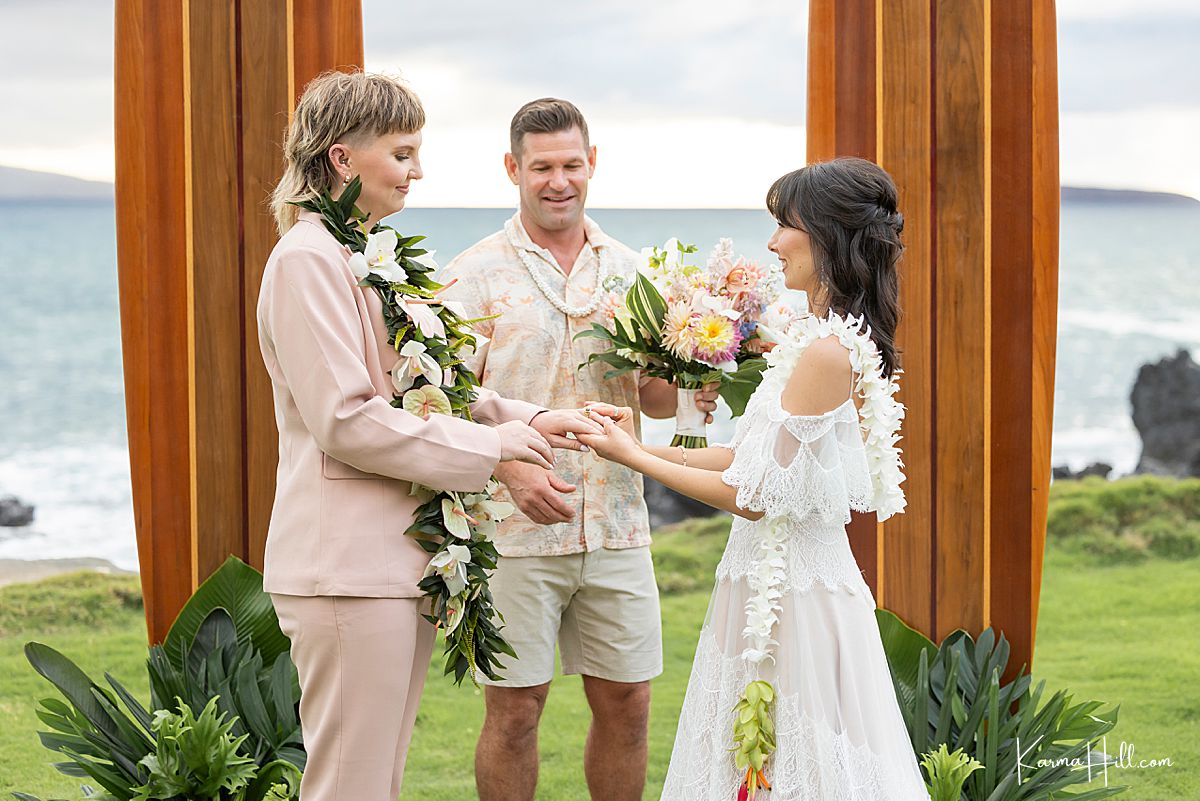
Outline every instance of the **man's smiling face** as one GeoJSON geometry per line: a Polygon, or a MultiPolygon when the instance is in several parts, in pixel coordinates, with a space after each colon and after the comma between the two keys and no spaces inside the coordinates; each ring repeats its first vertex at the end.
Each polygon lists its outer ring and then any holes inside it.
{"type": "Polygon", "coordinates": [[[586,147],[580,128],[574,127],[568,130],[551,133],[530,133],[524,135],[519,153],[506,155],[505,161],[510,179],[519,187],[521,206],[527,221],[546,231],[558,231],[582,224],[588,182],[595,169],[596,147],[586,147]]]}

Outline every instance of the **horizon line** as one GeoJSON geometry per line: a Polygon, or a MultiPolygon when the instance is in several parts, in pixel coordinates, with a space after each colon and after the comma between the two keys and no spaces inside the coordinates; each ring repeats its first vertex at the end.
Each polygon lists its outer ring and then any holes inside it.
{"type": "MultiPolygon", "coordinates": [[[[1182,191],[1143,187],[1066,184],[1060,181],[1060,191],[1065,189],[1080,190],[1096,190],[1118,192],[1135,192],[1176,196],[1200,202],[1200,196],[1182,191]]],[[[591,209],[611,209],[680,210],[684,209],[705,210],[765,210],[765,206],[731,206],[711,205],[683,206],[635,206],[591,205],[591,209]]],[[[82,177],[74,174],[44,170],[34,170],[0,162],[0,169],[8,169],[29,173],[59,177],[84,183],[110,187],[115,193],[115,181],[82,177]]],[[[504,205],[482,204],[481,205],[427,206],[422,208],[439,209],[489,209],[516,208],[515,204],[504,205]]],[[[68,196],[44,195],[33,199],[60,200],[105,200],[110,198],[90,197],[76,198],[68,196]]],[[[0,197],[0,202],[15,200],[20,198],[0,197]]]]}

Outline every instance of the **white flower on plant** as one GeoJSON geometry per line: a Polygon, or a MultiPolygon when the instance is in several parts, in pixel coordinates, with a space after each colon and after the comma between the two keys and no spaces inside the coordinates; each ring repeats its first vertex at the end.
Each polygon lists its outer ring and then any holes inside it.
{"type": "Polygon", "coordinates": [[[515,511],[515,507],[510,503],[492,500],[487,493],[475,495],[464,496],[465,512],[476,521],[475,525],[476,533],[485,539],[492,540],[497,532],[497,524],[507,518],[515,511]]]}
{"type": "Polygon", "coordinates": [[[455,631],[464,617],[466,606],[466,599],[456,595],[448,600],[446,604],[447,623],[446,624],[446,634],[449,635],[455,631]]]}
{"type": "Polygon", "coordinates": [[[665,242],[662,249],[665,253],[663,266],[665,270],[671,271],[677,269],[682,266],[683,260],[683,255],[681,243],[677,238],[673,237],[665,242]]]}
{"type": "MultiPolygon", "coordinates": [[[[450,415],[454,412],[449,398],[443,390],[433,382],[418,388],[409,390],[403,394],[401,407],[409,413],[427,420],[434,414],[450,415]]],[[[437,377],[442,378],[440,372],[437,377]]]]}
{"type": "Polygon", "coordinates": [[[615,355],[628,359],[641,367],[645,367],[649,366],[649,359],[646,354],[634,351],[628,348],[618,348],[615,355]]]}
{"type": "Polygon", "coordinates": [[[437,250],[429,251],[421,255],[409,257],[410,260],[422,265],[431,270],[436,271],[439,266],[433,257],[437,250]]]}
{"type": "Polygon", "coordinates": [[[807,313],[807,294],[801,290],[788,290],[775,301],[768,305],[760,317],[756,329],[760,337],[766,341],[778,344],[784,341],[791,326],[807,313]]]}
{"type": "Polygon", "coordinates": [[[430,304],[420,299],[408,297],[396,294],[395,299],[396,304],[406,313],[426,339],[444,339],[446,334],[444,325],[437,313],[432,309],[430,304]]]}
{"type": "Polygon", "coordinates": [[[706,268],[718,278],[723,278],[733,266],[735,259],[732,238],[720,238],[709,257],[706,268]]]}
{"type": "Polygon", "coordinates": [[[463,592],[467,585],[467,574],[466,565],[472,562],[470,549],[466,546],[452,543],[447,549],[436,554],[430,562],[425,571],[426,576],[435,574],[441,577],[445,583],[450,596],[456,596],[463,592]]]}
{"type": "Polygon", "coordinates": [[[353,253],[350,258],[350,269],[360,280],[370,274],[376,274],[391,283],[400,283],[407,280],[407,275],[396,259],[397,234],[394,230],[386,229],[368,235],[363,253],[353,253]]]}
{"type": "Polygon", "coordinates": [[[649,276],[653,269],[651,265],[654,257],[655,248],[649,246],[641,248],[636,265],[636,269],[639,273],[649,276]]]}
{"type": "Polygon", "coordinates": [[[443,523],[448,531],[457,538],[466,540],[470,538],[470,524],[475,524],[479,522],[469,515],[460,496],[452,493],[452,498],[443,498],[441,505],[443,523]]]}
{"type": "Polygon", "coordinates": [[[356,252],[351,252],[349,256],[348,263],[349,267],[356,278],[361,281],[369,276],[371,271],[364,254],[356,252]]]}
{"type": "Polygon", "coordinates": [[[423,344],[411,339],[400,350],[400,358],[392,369],[392,383],[398,393],[403,393],[412,387],[418,377],[424,377],[431,382],[440,382],[443,376],[442,367],[434,357],[428,353],[428,348],[423,344]]]}
{"type": "Polygon", "coordinates": [[[722,296],[715,296],[703,290],[698,290],[694,293],[692,308],[697,312],[710,311],[736,322],[741,319],[741,314],[734,308],[730,299],[722,296]]]}

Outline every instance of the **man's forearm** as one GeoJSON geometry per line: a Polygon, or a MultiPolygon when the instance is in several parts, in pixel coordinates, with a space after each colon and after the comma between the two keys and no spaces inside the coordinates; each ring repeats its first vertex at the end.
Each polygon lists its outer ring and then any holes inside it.
{"type": "Polygon", "coordinates": [[[677,390],[674,385],[661,378],[651,378],[639,388],[639,401],[642,413],[651,418],[662,419],[673,417],[676,411],[677,401],[677,390]]]}

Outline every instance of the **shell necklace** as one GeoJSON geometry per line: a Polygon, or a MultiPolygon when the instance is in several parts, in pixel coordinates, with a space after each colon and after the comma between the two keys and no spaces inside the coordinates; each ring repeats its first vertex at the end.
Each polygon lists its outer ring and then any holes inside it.
{"type": "Polygon", "coordinates": [[[542,294],[556,309],[572,318],[579,318],[591,316],[599,307],[605,294],[603,287],[605,279],[610,271],[606,259],[608,248],[599,248],[597,254],[599,263],[597,279],[591,298],[588,303],[582,306],[572,306],[566,303],[565,299],[558,296],[547,283],[543,275],[544,268],[536,263],[531,253],[519,242],[515,221],[511,218],[504,223],[506,236],[534,283],[542,294]]]}

